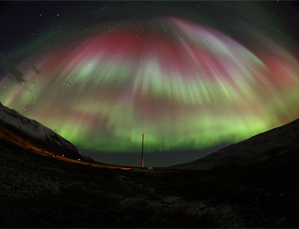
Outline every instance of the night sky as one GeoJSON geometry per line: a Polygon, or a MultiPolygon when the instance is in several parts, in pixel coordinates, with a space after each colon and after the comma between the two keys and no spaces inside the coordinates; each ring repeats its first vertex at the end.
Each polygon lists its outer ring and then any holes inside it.
{"type": "Polygon", "coordinates": [[[299,12],[294,2],[244,2],[240,1],[208,2],[154,2],[150,1],[138,2],[72,2],[3,2],[0,9],[0,100],[4,105],[40,122],[73,143],[80,152],[102,162],[126,165],[140,165],[142,132],[145,132],[145,166],[163,166],[181,163],[197,159],[222,147],[232,144],[299,118],[299,12]]]}

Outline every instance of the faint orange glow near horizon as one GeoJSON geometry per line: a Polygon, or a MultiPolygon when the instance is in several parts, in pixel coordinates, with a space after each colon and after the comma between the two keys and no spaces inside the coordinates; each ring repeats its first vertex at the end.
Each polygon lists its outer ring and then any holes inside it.
{"type": "Polygon", "coordinates": [[[80,158],[77,160],[65,157],[64,155],[59,155],[54,152],[51,152],[41,148],[36,145],[35,145],[28,141],[18,135],[15,134],[2,126],[0,126],[0,139],[4,140],[4,141],[12,143],[23,149],[32,153],[33,153],[44,156],[51,157],[64,161],[92,166],[97,167],[112,169],[131,170],[137,170],[140,168],[129,167],[125,167],[114,165],[110,165],[102,164],[94,162],[82,161],[80,158]]]}

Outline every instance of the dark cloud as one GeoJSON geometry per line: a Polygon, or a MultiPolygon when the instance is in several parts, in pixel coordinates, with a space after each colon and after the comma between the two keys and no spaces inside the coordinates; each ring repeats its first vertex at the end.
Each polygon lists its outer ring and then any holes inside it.
{"type": "Polygon", "coordinates": [[[5,60],[5,55],[4,53],[0,51],[0,68],[1,68],[3,72],[5,72],[10,79],[16,82],[20,83],[25,82],[24,78],[24,74],[18,69],[16,64],[12,62],[5,60]]]}

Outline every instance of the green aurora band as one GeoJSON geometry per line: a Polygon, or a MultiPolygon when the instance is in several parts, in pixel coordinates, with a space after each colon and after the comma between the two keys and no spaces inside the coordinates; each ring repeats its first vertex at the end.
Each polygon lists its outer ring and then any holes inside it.
{"type": "Polygon", "coordinates": [[[49,127],[80,148],[97,150],[104,152],[141,152],[141,135],[145,129],[146,152],[193,149],[202,149],[219,144],[234,143],[275,127],[289,122],[299,117],[299,74],[298,61],[289,51],[263,35],[252,38],[256,48],[246,47],[221,32],[194,22],[187,22],[177,17],[164,17],[154,18],[151,23],[141,27],[132,21],[122,22],[108,28],[104,26],[93,26],[87,34],[77,35],[65,31],[65,38],[53,38],[57,45],[52,49],[41,48],[43,36],[31,43],[20,47],[6,58],[12,59],[20,53],[35,53],[18,64],[18,68],[24,73],[25,83],[17,84],[5,77],[0,83],[0,101],[5,105],[18,111],[28,117],[36,120],[49,127]]]}

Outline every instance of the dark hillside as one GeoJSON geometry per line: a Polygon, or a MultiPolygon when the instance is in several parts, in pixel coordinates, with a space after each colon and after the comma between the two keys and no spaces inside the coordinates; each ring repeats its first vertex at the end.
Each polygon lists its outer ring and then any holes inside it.
{"type": "MultiPolygon", "coordinates": [[[[219,227],[299,227],[299,185],[297,181],[299,174],[298,120],[285,126],[277,128],[221,150],[207,157],[181,166],[165,168],[155,168],[151,170],[126,170],[101,168],[59,160],[49,154],[44,156],[32,153],[32,147],[36,141],[31,142],[29,138],[18,138],[23,135],[11,128],[9,133],[0,128],[0,226],[5,227],[92,227],[96,228],[103,227],[219,227]],[[204,164],[210,170],[200,170],[204,164]],[[186,170],[182,167],[187,165],[186,170]]],[[[53,133],[38,124],[35,125],[20,125],[31,137],[36,136],[39,140],[53,133]],[[39,132],[47,134],[34,134],[34,126],[47,130],[39,132]]],[[[14,119],[5,119],[15,127],[14,119]]],[[[35,148],[40,151],[44,148],[35,148]]]]}
{"type": "Polygon", "coordinates": [[[0,194],[1,198],[0,203],[1,226],[8,227],[298,227],[299,187],[297,180],[299,174],[298,163],[298,153],[279,155],[267,161],[243,166],[231,166],[224,168],[217,168],[209,171],[175,170],[156,169],[151,171],[129,171],[102,169],[84,165],[75,164],[37,155],[0,144],[1,187],[0,194]]]}
{"type": "Polygon", "coordinates": [[[178,165],[172,166],[169,168],[175,169],[208,170],[213,168],[237,165],[248,165],[253,163],[266,162],[270,159],[282,155],[287,154],[291,154],[290,157],[292,157],[299,147],[299,119],[298,119],[290,123],[257,135],[252,137],[248,139],[232,145],[226,147],[218,151],[198,160],[178,165]]]}

